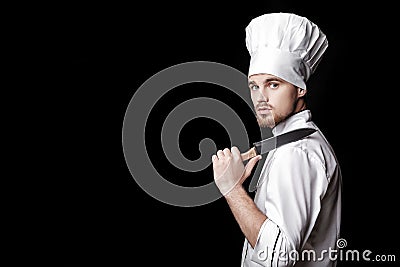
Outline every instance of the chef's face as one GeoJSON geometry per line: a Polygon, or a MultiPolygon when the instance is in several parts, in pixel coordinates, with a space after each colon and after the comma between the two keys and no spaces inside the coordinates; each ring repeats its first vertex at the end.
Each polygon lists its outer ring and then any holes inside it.
{"type": "Polygon", "coordinates": [[[298,99],[306,93],[301,89],[275,76],[268,74],[256,74],[249,77],[249,89],[251,94],[251,98],[254,106],[258,123],[260,127],[267,127],[272,128],[276,126],[277,124],[296,111],[298,99]]]}

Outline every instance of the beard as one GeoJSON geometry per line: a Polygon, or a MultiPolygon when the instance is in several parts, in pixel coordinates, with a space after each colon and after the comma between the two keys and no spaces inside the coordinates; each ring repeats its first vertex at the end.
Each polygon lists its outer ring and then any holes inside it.
{"type": "Polygon", "coordinates": [[[256,114],[256,118],[259,126],[262,128],[268,128],[266,127],[273,129],[271,128],[275,127],[275,121],[272,113],[268,113],[270,114],[256,114]]]}

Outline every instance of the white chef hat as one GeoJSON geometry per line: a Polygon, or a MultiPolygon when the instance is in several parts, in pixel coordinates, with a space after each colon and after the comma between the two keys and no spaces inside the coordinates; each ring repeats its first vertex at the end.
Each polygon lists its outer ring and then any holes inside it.
{"type": "Polygon", "coordinates": [[[272,13],[262,15],[253,19],[246,28],[246,46],[251,57],[248,75],[248,77],[254,74],[267,73],[279,77],[288,82],[300,88],[306,89],[306,82],[315,70],[320,61],[323,54],[328,46],[328,42],[324,33],[320,30],[318,26],[306,18],[290,13],[272,13]]]}

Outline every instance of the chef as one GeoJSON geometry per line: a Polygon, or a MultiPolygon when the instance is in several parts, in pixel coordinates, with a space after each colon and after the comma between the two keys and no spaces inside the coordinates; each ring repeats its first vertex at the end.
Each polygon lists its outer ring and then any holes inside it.
{"type": "Polygon", "coordinates": [[[290,13],[268,13],[252,19],[246,28],[246,44],[250,57],[248,76],[248,87],[259,126],[271,128],[274,136],[301,128],[313,128],[318,130],[307,137],[276,148],[267,154],[257,185],[254,200],[243,186],[243,182],[249,177],[254,166],[261,159],[261,155],[252,158],[244,165],[237,147],[221,149],[212,157],[214,181],[227,202],[245,237],[242,254],[241,266],[313,266],[326,267],[336,266],[336,257],[331,253],[337,251],[336,243],[340,235],[342,178],[339,164],[333,149],[321,131],[313,121],[311,111],[307,106],[307,89],[306,82],[315,71],[328,45],[327,38],[318,26],[305,17],[290,13]]]}

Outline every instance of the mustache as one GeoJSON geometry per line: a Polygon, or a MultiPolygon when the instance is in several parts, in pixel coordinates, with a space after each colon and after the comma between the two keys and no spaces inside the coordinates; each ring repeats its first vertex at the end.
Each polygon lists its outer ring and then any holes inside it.
{"type": "Polygon", "coordinates": [[[257,104],[255,107],[256,111],[257,110],[261,108],[265,108],[270,109],[274,108],[272,106],[268,104],[264,104],[260,103],[261,104],[257,104]]]}

